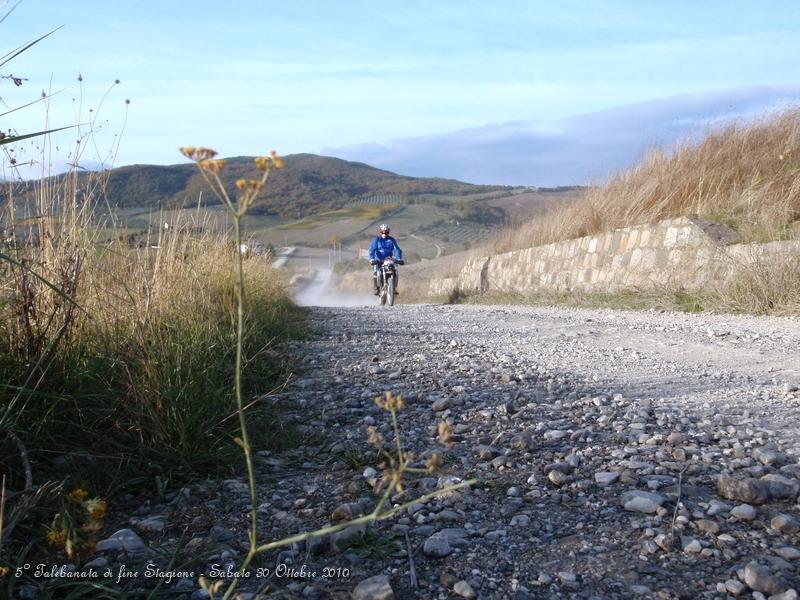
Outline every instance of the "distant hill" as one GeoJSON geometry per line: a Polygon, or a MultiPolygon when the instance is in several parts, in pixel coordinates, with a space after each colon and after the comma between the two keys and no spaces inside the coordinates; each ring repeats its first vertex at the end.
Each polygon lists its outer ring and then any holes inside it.
{"type": "MultiPolygon", "coordinates": [[[[405,177],[364,164],[311,154],[297,154],[284,157],[286,168],[272,172],[266,191],[250,210],[256,214],[272,214],[296,219],[321,210],[340,208],[356,200],[374,195],[395,194],[413,201],[415,196],[459,196],[503,191],[512,189],[504,186],[474,185],[449,179],[405,177]]],[[[195,206],[202,192],[203,205],[218,204],[193,163],[167,166],[149,165],[122,166],[109,172],[106,188],[107,202],[113,207],[157,207],[166,209],[195,206]]],[[[221,176],[233,198],[236,192],[234,182],[240,178],[257,178],[261,175],[255,168],[253,157],[228,158],[221,176]]]]}

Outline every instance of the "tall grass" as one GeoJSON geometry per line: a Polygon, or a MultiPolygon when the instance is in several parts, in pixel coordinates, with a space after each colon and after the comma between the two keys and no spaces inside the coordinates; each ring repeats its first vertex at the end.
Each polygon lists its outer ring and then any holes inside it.
{"type": "MultiPolygon", "coordinates": [[[[159,228],[140,247],[99,239],[95,208],[104,175],[97,174],[93,184],[73,177],[43,180],[38,184],[35,205],[15,210],[13,194],[6,208],[7,229],[16,233],[3,251],[8,258],[0,275],[0,428],[15,433],[42,470],[53,464],[68,465],[80,463],[91,465],[81,476],[109,486],[109,474],[121,468],[149,477],[215,471],[237,467],[241,456],[233,440],[238,428],[234,390],[236,295],[235,245],[229,237],[213,235],[200,222],[171,223],[169,229],[159,228]]],[[[243,261],[250,288],[245,309],[244,388],[250,403],[276,384],[283,367],[279,353],[281,341],[296,334],[300,314],[262,256],[243,261]]],[[[12,487],[20,484],[23,472],[12,447],[0,455],[0,464],[12,487]]],[[[270,436],[269,417],[255,401],[247,413],[262,426],[253,429],[270,436]]]]}
{"type": "Polygon", "coordinates": [[[748,123],[737,122],[712,131],[699,142],[685,141],[671,151],[654,149],[637,166],[611,177],[604,186],[589,188],[581,201],[503,232],[493,241],[492,248],[496,253],[580,237],[627,226],[652,223],[669,218],[693,215],[724,222],[740,232],[744,241],[764,241],[778,239],[798,239],[800,231],[800,108],[794,108],[748,123]]]}

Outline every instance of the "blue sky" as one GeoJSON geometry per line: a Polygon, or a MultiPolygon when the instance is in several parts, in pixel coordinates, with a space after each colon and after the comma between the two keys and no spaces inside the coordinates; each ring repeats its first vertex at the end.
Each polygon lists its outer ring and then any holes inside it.
{"type": "MultiPolygon", "coordinates": [[[[796,62],[800,52],[800,4],[774,1],[746,2],[430,1],[211,1],[23,0],[0,26],[0,55],[63,24],[58,31],[0,69],[0,73],[28,78],[20,88],[0,79],[0,96],[10,108],[37,98],[42,90],[63,90],[50,100],[47,117],[41,104],[0,117],[0,127],[23,132],[93,120],[100,131],[83,141],[82,162],[114,159],[114,164],[182,162],[179,145],[208,145],[225,155],[312,152],[358,160],[405,174],[453,177],[474,182],[545,185],[594,182],[634,162],[649,147],[701,134],[707,126],[739,117],[749,119],[800,100],[796,62]]],[[[48,161],[72,158],[77,129],[55,137],[48,161]]],[[[19,149],[21,158],[36,157],[34,147],[19,149]]]]}

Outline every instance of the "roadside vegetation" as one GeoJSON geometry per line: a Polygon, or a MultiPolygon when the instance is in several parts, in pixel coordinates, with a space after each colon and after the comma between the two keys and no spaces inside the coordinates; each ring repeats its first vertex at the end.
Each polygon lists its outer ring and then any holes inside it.
{"type": "Polygon", "coordinates": [[[671,218],[694,215],[727,224],[739,233],[744,243],[800,238],[800,109],[791,109],[753,123],[734,123],[710,133],[699,142],[686,141],[672,151],[654,149],[639,165],[613,176],[604,186],[587,188],[582,200],[505,231],[495,239],[491,247],[497,253],[575,238],[624,227],[652,223],[671,218]]]}
{"type": "MultiPolygon", "coordinates": [[[[79,172],[84,148],[98,148],[94,135],[99,106],[76,118],[74,148],[69,151],[70,172],[25,183],[17,178],[0,183],[0,525],[0,579],[29,555],[77,558],[92,553],[108,512],[124,497],[141,492],[159,494],[186,481],[239,471],[245,463],[238,441],[243,420],[249,422],[258,448],[273,449],[294,441],[276,423],[275,415],[259,400],[285,380],[284,341],[303,334],[303,316],[263,256],[247,256],[237,270],[237,245],[230,234],[208,227],[200,213],[179,219],[163,219],[143,237],[110,234],[116,223],[104,217],[108,196],[108,172],[79,172]],[[248,297],[240,302],[240,277],[248,278],[248,297]]],[[[0,136],[4,173],[17,173],[22,140],[32,140],[43,164],[51,151],[49,131],[0,136]]],[[[3,57],[0,66],[31,46],[34,42],[3,57]]]]}
{"type": "MultiPolygon", "coordinates": [[[[140,247],[129,247],[125,241],[102,241],[92,208],[97,196],[79,194],[76,177],[40,182],[36,218],[17,219],[10,204],[4,213],[7,234],[0,277],[0,379],[3,383],[0,410],[0,467],[7,475],[6,488],[11,494],[50,478],[65,479],[64,488],[83,487],[107,493],[157,487],[157,482],[184,480],[241,468],[241,449],[232,441],[238,431],[234,385],[236,291],[235,246],[229,236],[209,234],[201,222],[172,223],[158,230],[140,247]]],[[[271,416],[256,399],[280,383],[283,373],[282,342],[302,332],[302,316],[262,255],[244,259],[248,288],[244,314],[243,387],[256,443],[263,447],[282,443],[271,416]]]]}
{"type": "MultiPolygon", "coordinates": [[[[741,244],[752,244],[787,240],[800,241],[800,109],[795,108],[745,124],[737,122],[711,132],[699,141],[686,141],[671,151],[655,149],[635,167],[615,175],[603,186],[587,188],[582,198],[502,231],[487,246],[474,250],[473,255],[495,254],[582,237],[629,226],[653,224],[666,219],[693,216],[725,224],[738,233],[741,244]]],[[[694,311],[705,310],[759,314],[800,314],[800,300],[795,290],[800,289],[800,255],[788,255],[782,260],[760,259],[754,246],[752,262],[727,284],[699,291],[663,290],[639,294],[634,297],[612,295],[543,293],[526,299],[533,303],[576,304],[584,306],[652,307],[694,311]]],[[[450,301],[485,302],[486,298],[460,295],[450,301]]],[[[451,267],[444,276],[455,275],[451,267]]]]}

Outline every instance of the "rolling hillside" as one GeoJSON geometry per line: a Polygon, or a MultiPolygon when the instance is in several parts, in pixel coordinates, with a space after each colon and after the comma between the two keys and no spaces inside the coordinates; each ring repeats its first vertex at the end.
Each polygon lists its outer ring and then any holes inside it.
{"type": "MultiPolygon", "coordinates": [[[[297,219],[320,211],[337,209],[357,201],[375,196],[395,195],[410,203],[433,197],[456,197],[469,195],[510,191],[511,187],[475,185],[447,179],[406,177],[360,163],[310,154],[296,154],[285,157],[286,168],[272,173],[268,193],[253,206],[251,213],[297,219]]],[[[151,165],[135,165],[116,168],[106,174],[105,195],[110,206],[116,208],[138,207],[171,209],[196,206],[201,193],[204,204],[211,205],[219,203],[210,194],[194,164],[186,163],[167,166],[151,165]]],[[[222,176],[232,195],[236,196],[234,182],[240,178],[254,178],[258,177],[252,156],[229,158],[222,176]]],[[[81,173],[80,178],[97,178],[97,173],[81,173]]],[[[29,192],[34,185],[28,184],[29,192]]]]}
{"type": "MultiPolygon", "coordinates": [[[[411,257],[431,258],[463,250],[490,239],[501,228],[573,200],[583,190],[567,189],[541,189],[480,185],[439,178],[416,178],[399,175],[364,164],[310,154],[298,154],[285,157],[286,168],[272,172],[267,191],[248,212],[247,228],[250,235],[271,246],[329,247],[333,239],[354,252],[368,242],[378,222],[389,220],[411,257]]],[[[107,224],[105,235],[146,239],[155,221],[176,226],[201,218],[204,228],[223,230],[231,226],[227,213],[206,185],[194,164],[126,166],[102,173],[90,172],[73,173],[38,181],[0,186],[0,203],[13,196],[17,223],[41,213],[34,200],[37,189],[46,186],[52,196],[66,198],[74,191],[98,199],[98,218],[107,224]],[[205,209],[197,214],[198,201],[205,209]]],[[[222,174],[234,197],[236,179],[257,177],[252,156],[229,158],[222,174]]]]}

